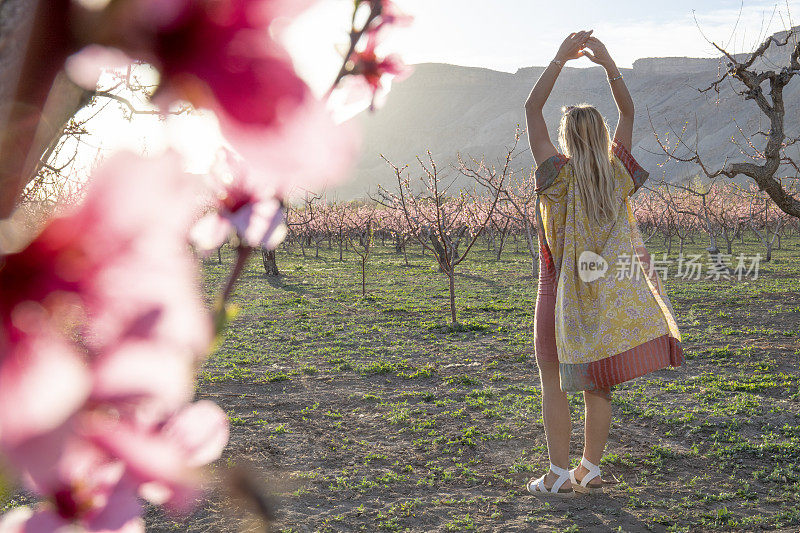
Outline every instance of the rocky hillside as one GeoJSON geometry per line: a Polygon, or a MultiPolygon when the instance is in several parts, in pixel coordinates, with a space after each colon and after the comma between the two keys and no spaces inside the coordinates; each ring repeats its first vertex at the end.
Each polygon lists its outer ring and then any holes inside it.
{"type": "MultiPolygon", "coordinates": [[[[393,85],[385,107],[374,114],[364,112],[355,118],[363,125],[364,149],[351,180],[335,189],[334,194],[342,199],[361,197],[376,190],[378,184],[391,187],[396,181],[393,171],[379,154],[401,166],[407,163],[412,176],[423,175],[415,156],[427,161],[426,150],[430,150],[439,167],[458,180],[456,185],[469,183],[453,170],[447,170],[458,152],[480,158],[484,153],[489,162],[502,159],[513,139],[516,124],[525,127],[524,102],[544,67],[522,68],[513,73],[439,63],[420,63],[409,78],[393,85]]],[[[688,120],[686,141],[692,145],[697,141],[709,165],[721,165],[727,157],[742,158],[739,150],[731,141],[732,136],[741,139],[736,124],[749,133],[766,129],[767,122],[752,101],[746,101],[733,90],[741,90],[738,82],[722,84],[720,94],[699,92],[698,88],[706,87],[724,71],[726,62],[715,59],[682,58],[648,58],[635,61],[631,69],[621,69],[637,106],[633,154],[652,176],[673,180],[698,172],[692,165],[664,162],[664,156],[655,140],[653,126],[660,136],[673,127],[678,132],[688,120]]],[[[561,73],[545,110],[545,117],[555,142],[561,106],[584,102],[592,103],[606,116],[612,133],[617,119],[616,108],[603,70],[599,68],[566,68],[561,73]]],[[[800,79],[795,79],[785,90],[787,134],[798,132],[800,94],[800,79]]],[[[520,140],[517,151],[528,150],[514,158],[514,168],[530,170],[533,166],[526,133],[520,140]]],[[[789,47],[773,49],[766,59],[773,66],[788,64],[789,47]]]]}

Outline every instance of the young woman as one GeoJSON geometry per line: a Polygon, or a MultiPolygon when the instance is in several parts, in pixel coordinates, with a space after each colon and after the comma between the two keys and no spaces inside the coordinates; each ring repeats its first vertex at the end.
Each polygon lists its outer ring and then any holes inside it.
{"type": "Polygon", "coordinates": [[[684,359],[673,309],[644,246],[628,199],[649,177],[630,154],[635,108],[622,76],[604,45],[587,30],[568,35],[532,90],[525,105],[530,144],[536,164],[535,184],[540,255],[540,276],[534,323],[535,352],[542,386],[542,407],[551,471],[527,484],[528,491],[540,496],[572,497],[577,492],[602,492],[603,482],[599,468],[611,422],[611,387],[667,366],[680,366],[684,359]],[[584,104],[563,108],[558,138],[561,152],[557,151],[549,137],[542,110],[564,63],[583,55],[604,68],[620,115],[612,141],[604,119],[594,107],[584,104]],[[580,465],[568,471],[571,423],[567,392],[583,392],[585,403],[585,444],[580,465]]]}

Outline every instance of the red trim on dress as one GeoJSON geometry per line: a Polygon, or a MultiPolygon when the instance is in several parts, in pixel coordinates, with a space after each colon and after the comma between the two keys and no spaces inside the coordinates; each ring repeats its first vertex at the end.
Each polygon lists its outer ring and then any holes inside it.
{"type": "Polygon", "coordinates": [[[616,139],[614,139],[612,143],[612,153],[620,159],[634,182],[634,191],[640,187],[648,177],[648,172],[643,169],[638,163],[625,146],[616,139]]]}
{"type": "Polygon", "coordinates": [[[631,176],[632,176],[637,168],[641,168],[633,157],[624,145],[615,139],[612,143],[612,153],[618,157],[621,160],[631,176]]]}

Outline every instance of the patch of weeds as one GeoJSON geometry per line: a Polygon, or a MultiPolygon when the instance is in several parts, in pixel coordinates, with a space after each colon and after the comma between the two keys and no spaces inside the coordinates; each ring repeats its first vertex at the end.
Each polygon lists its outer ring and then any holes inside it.
{"type": "Polygon", "coordinates": [[[608,454],[601,458],[600,465],[606,465],[608,464],[622,466],[629,468],[634,468],[635,465],[632,454],[628,453],[625,453],[621,455],[613,453],[615,454],[608,454]]]}
{"type": "Polygon", "coordinates": [[[444,378],[444,381],[449,384],[459,384],[467,386],[471,386],[480,384],[480,381],[476,378],[466,375],[455,375],[444,378]]]}
{"type": "Polygon", "coordinates": [[[346,359],[341,357],[327,359],[327,363],[333,366],[336,371],[343,371],[352,370],[353,367],[351,362],[346,359]]]}
{"type": "Polygon", "coordinates": [[[431,377],[436,371],[436,367],[432,364],[428,363],[420,367],[411,367],[409,371],[405,372],[398,372],[396,376],[407,379],[426,378],[431,377]]]}
{"type": "Polygon", "coordinates": [[[290,376],[282,371],[266,371],[264,377],[264,381],[271,382],[275,382],[286,381],[290,380],[290,376]]]}
{"type": "Polygon", "coordinates": [[[477,529],[469,513],[464,514],[464,515],[452,517],[452,520],[443,525],[446,531],[476,531],[477,529]]]}
{"type": "Polygon", "coordinates": [[[408,362],[404,361],[392,362],[384,360],[378,360],[358,367],[357,371],[362,375],[369,374],[377,374],[392,373],[407,369],[409,368],[408,362]]]}

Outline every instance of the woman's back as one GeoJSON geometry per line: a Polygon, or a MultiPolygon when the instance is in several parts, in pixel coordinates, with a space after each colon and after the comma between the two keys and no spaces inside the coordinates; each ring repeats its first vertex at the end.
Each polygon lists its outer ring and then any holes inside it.
{"type": "Polygon", "coordinates": [[[588,248],[596,253],[605,246],[609,238],[623,228],[627,218],[626,199],[639,188],[647,176],[647,172],[640,167],[621,144],[613,143],[610,166],[613,178],[612,201],[613,214],[607,217],[599,223],[590,220],[589,212],[577,185],[576,170],[571,159],[561,153],[553,157],[551,164],[544,164],[537,168],[535,189],[539,192],[545,236],[557,268],[560,268],[568,212],[588,248]],[[639,179],[638,185],[634,180],[634,174],[639,179]]]}
{"type": "MultiPolygon", "coordinates": [[[[676,363],[680,356],[677,342],[671,349],[670,342],[681,341],[670,302],[657,275],[650,271],[651,258],[644,247],[630,204],[629,196],[649,177],[621,143],[614,142],[612,148],[611,164],[616,215],[600,224],[591,222],[578,189],[576,172],[568,157],[560,153],[538,167],[536,173],[536,190],[539,196],[537,210],[544,263],[553,267],[557,283],[556,306],[556,342],[562,367],[562,387],[565,391],[587,389],[587,371],[590,367],[597,371],[597,360],[613,366],[615,359],[625,366],[629,360],[635,360],[640,367],[623,370],[613,367],[619,376],[627,376],[657,365],[676,363]],[[648,362],[639,354],[633,357],[629,350],[649,350],[656,341],[665,343],[666,350],[653,350],[654,359],[648,362]]],[[[606,381],[616,381],[610,376],[605,376],[606,381]]]]}

